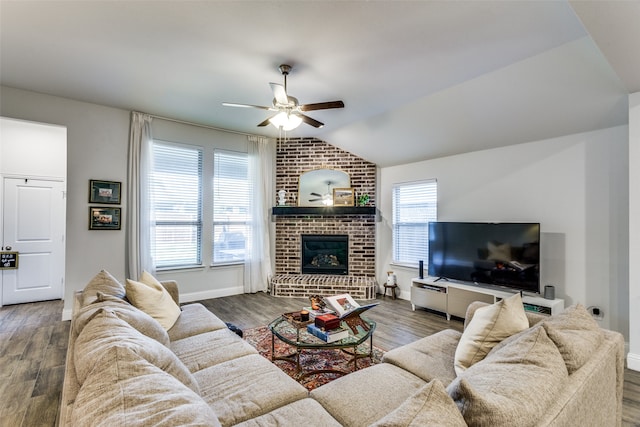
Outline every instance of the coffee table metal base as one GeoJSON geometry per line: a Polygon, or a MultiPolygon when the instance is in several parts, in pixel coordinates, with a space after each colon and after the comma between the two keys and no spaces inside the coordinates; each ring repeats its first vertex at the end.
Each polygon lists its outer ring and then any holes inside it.
{"type": "MultiPolygon", "coordinates": [[[[365,357],[373,358],[373,331],[370,332],[368,337],[369,345],[369,352],[358,352],[358,348],[362,342],[347,347],[339,342],[333,345],[329,343],[324,344],[320,347],[311,347],[313,348],[299,346],[277,338],[284,343],[296,349],[288,354],[280,355],[275,355],[275,344],[276,334],[272,332],[271,361],[282,360],[295,364],[295,378],[299,380],[311,375],[330,373],[344,375],[358,370],[357,360],[365,357]],[[339,350],[351,356],[353,363],[353,369],[348,371],[337,369],[318,369],[304,370],[300,361],[300,356],[304,350],[312,351],[323,350],[332,350],[339,350]]],[[[296,341],[300,342],[300,329],[297,329],[297,337],[296,341]]],[[[349,364],[352,364],[350,359],[349,364]]]]}
{"type": "MultiPolygon", "coordinates": [[[[276,336],[272,333],[272,346],[271,359],[272,361],[281,360],[294,363],[296,368],[295,375],[295,379],[302,379],[308,376],[317,374],[332,373],[341,375],[345,375],[358,370],[357,360],[363,358],[373,358],[372,335],[370,338],[370,349],[368,353],[361,353],[357,351],[358,345],[355,345],[351,348],[343,348],[333,347],[329,344],[323,348],[311,349],[296,348],[293,352],[283,355],[275,355],[275,342],[276,336]],[[353,363],[353,368],[351,371],[347,371],[338,369],[314,369],[305,371],[300,362],[300,356],[303,350],[313,351],[322,350],[331,350],[329,349],[339,350],[351,356],[353,363]]],[[[348,364],[352,364],[350,360],[348,364]]]]}

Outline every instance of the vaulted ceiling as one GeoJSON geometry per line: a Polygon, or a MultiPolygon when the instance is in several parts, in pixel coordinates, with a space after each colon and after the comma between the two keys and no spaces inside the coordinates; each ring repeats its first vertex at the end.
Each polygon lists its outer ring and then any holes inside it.
{"type": "Polygon", "coordinates": [[[325,123],[319,130],[303,124],[287,136],[319,138],[383,166],[521,143],[628,123],[627,93],[640,92],[640,0],[620,1],[267,1],[0,1],[0,84],[252,134],[279,136],[275,127],[255,127],[269,115],[264,110],[223,107],[222,102],[270,105],[273,97],[268,82],[283,83],[277,66],[286,62],[294,67],[288,78],[288,92],[304,104],[342,99],[346,108],[309,112],[310,116],[325,123]]]}

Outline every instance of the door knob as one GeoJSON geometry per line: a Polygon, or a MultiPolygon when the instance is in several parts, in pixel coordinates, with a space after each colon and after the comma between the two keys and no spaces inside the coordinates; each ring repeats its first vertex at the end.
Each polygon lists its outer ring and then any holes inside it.
{"type": "Polygon", "coordinates": [[[4,248],[8,251],[9,251],[13,248],[11,246],[7,246],[4,248]]]}

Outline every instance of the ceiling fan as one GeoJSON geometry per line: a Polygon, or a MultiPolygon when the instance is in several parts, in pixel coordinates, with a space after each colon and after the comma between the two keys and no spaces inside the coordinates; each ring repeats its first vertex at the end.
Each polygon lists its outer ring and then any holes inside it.
{"type": "Polygon", "coordinates": [[[284,77],[284,85],[274,83],[270,83],[274,96],[272,106],[262,106],[245,104],[229,103],[223,103],[224,106],[250,108],[254,108],[277,112],[277,114],[273,115],[257,125],[259,127],[266,126],[271,123],[276,127],[286,130],[290,130],[296,127],[303,122],[320,129],[325,124],[304,114],[304,112],[327,109],[340,108],[344,107],[343,101],[334,101],[300,105],[297,98],[287,94],[287,76],[293,68],[289,65],[283,64],[278,68],[284,77]]]}
{"type": "Polygon", "coordinates": [[[313,202],[322,201],[322,204],[325,205],[329,206],[333,204],[333,198],[332,196],[330,187],[332,183],[331,181],[327,181],[327,192],[324,194],[320,194],[316,192],[311,192],[309,196],[313,196],[317,197],[313,199],[309,199],[309,202],[313,202]]]}

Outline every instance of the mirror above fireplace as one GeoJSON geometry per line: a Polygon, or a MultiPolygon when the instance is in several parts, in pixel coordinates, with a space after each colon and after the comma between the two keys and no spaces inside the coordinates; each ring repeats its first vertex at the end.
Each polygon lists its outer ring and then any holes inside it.
{"type": "Polygon", "coordinates": [[[315,169],[301,174],[299,178],[298,195],[298,206],[303,207],[312,207],[333,206],[333,188],[350,188],[350,176],[345,172],[333,169],[315,169]]]}

